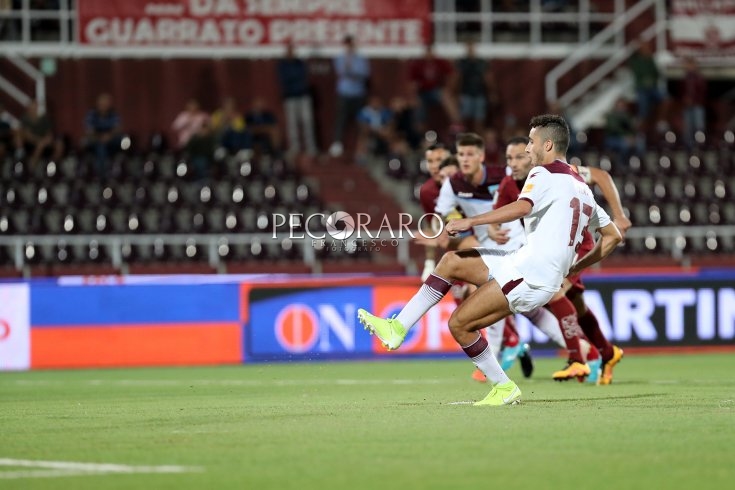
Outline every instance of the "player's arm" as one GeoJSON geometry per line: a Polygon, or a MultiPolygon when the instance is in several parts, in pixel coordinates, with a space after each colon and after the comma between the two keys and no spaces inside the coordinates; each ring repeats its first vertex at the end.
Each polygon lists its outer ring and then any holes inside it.
{"type": "Polygon", "coordinates": [[[622,240],[622,236],[613,222],[609,222],[606,226],[602,227],[597,230],[600,236],[596,243],[594,248],[587,254],[575,263],[570,269],[568,275],[573,275],[577,274],[586,268],[602,260],[613,251],[622,240]]]}
{"type": "MultiPolygon", "coordinates": [[[[512,184],[515,185],[514,181],[510,180],[506,178],[501,181],[499,188],[495,196],[495,200],[492,208],[497,209],[514,202],[513,196],[510,194],[508,186],[512,184]]],[[[498,224],[491,225],[488,225],[488,237],[492,240],[501,245],[506,243],[511,239],[508,237],[510,230],[507,228],[503,228],[498,224]]]]}
{"type": "Polygon", "coordinates": [[[605,199],[608,203],[610,207],[613,221],[623,237],[626,232],[632,225],[630,221],[625,215],[618,191],[615,186],[612,178],[607,171],[593,167],[587,167],[590,173],[591,183],[599,187],[605,199]]]}
{"type": "Polygon", "coordinates": [[[517,220],[526,216],[532,212],[532,204],[529,200],[521,198],[521,199],[505,206],[473,217],[450,221],[446,227],[447,232],[452,234],[469,229],[475,226],[506,223],[517,220]]]}

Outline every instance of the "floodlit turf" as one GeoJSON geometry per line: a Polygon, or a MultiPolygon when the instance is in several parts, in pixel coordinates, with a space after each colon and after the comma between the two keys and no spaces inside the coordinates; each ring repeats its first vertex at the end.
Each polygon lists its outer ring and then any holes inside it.
{"type": "Polygon", "coordinates": [[[448,489],[461,488],[596,489],[695,489],[732,488],[735,475],[735,356],[728,354],[626,357],[617,370],[615,384],[605,387],[551,382],[550,373],[561,365],[560,359],[540,360],[533,380],[523,380],[517,366],[510,373],[524,392],[521,406],[492,408],[452,403],[483,398],[488,388],[470,380],[471,363],[459,360],[256,365],[235,367],[0,373],[0,460],[31,460],[149,466],[180,465],[194,472],[167,474],[133,474],[105,473],[71,476],[39,476],[49,469],[0,465],[0,489],[277,489],[448,489]]]}

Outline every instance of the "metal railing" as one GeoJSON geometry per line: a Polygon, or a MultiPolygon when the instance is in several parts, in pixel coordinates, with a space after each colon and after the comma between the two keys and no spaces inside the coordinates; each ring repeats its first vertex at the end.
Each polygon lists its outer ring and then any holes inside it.
{"type": "Polygon", "coordinates": [[[551,102],[559,102],[562,107],[568,107],[595,85],[619,67],[622,62],[628,58],[635,48],[635,40],[624,45],[623,41],[626,28],[652,7],[655,12],[655,22],[642,33],[641,40],[646,42],[656,37],[656,50],[661,51],[665,49],[665,31],[667,26],[665,5],[663,0],[642,0],[615,18],[613,22],[591,39],[588,43],[582,44],[568,57],[551,70],[546,76],[545,81],[546,99],[551,102]],[[614,38],[616,45],[616,49],[606,61],[562,95],[558,95],[558,86],[560,79],[588,59],[597,57],[596,54],[614,38]]]}
{"type": "MultiPolygon", "coordinates": [[[[594,0],[578,0],[574,6],[562,11],[546,11],[541,0],[529,0],[528,10],[511,12],[499,9],[500,2],[489,0],[478,0],[479,12],[458,11],[455,0],[434,0],[431,21],[437,50],[442,56],[457,57],[464,55],[463,43],[469,34],[478,44],[478,55],[504,58],[566,58],[579,46],[588,42],[595,29],[608,25],[624,12],[625,0],[614,0],[614,11],[596,12],[594,0]],[[549,33],[564,34],[563,39],[550,39],[549,33]]],[[[78,26],[77,12],[68,0],[60,0],[58,10],[32,10],[30,0],[23,0],[21,9],[0,11],[0,22],[12,22],[18,32],[10,39],[0,39],[0,47],[5,54],[29,57],[53,56],[97,57],[124,56],[141,57],[266,57],[281,56],[283,49],[280,45],[219,47],[214,51],[209,47],[185,46],[128,47],[92,46],[80,45],[77,38],[78,26]],[[49,25],[54,26],[49,32],[49,25]]],[[[413,46],[364,46],[360,50],[370,57],[413,57],[421,52],[421,48],[413,46]]],[[[617,36],[610,44],[602,46],[590,56],[603,59],[625,44],[622,36],[617,36]]],[[[320,55],[331,56],[340,51],[341,46],[325,46],[320,48],[304,47],[300,49],[313,55],[316,48],[320,55]]]]}
{"type": "MultiPolygon", "coordinates": [[[[124,247],[136,246],[190,246],[203,247],[206,251],[207,263],[214,270],[222,270],[222,266],[227,263],[227,250],[233,246],[271,243],[280,245],[284,240],[288,240],[300,249],[302,262],[314,272],[319,272],[321,260],[311,238],[294,238],[285,234],[255,233],[251,234],[236,234],[152,235],[148,234],[102,235],[34,235],[0,236],[0,247],[11,247],[14,267],[21,272],[33,258],[27,256],[30,247],[88,246],[92,243],[105,248],[109,259],[108,264],[125,273],[130,262],[125,259],[124,247]]],[[[666,254],[685,266],[687,260],[686,241],[693,238],[706,239],[713,237],[735,241],[735,225],[724,225],[715,227],[704,226],[668,227],[634,227],[628,231],[626,239],[630,240],[655,238],[658,248],[664,247],[660,254],[666,254]]],[[[411,238],[406,236],[393,240],[390,232],[385,230],[372,236],[378,239],[390,240],[390,246],[396,246],[396,258],[408,274],[415,273],[410,252],[411,238]]],[[[342,244],[349,248],[350,239],[343,242],[338,241],[334,243],[342,244]]],[[[326,246],[330,246],[330,241],[326,241],[326,246]]]]}

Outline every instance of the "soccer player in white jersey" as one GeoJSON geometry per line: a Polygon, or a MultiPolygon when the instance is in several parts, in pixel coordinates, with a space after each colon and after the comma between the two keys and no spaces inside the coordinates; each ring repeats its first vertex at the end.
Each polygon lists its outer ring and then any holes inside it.
{"type": "MultiPolygon", "coordinates": [[[[604,385],[612,383],[613,368],[622,358],[623,350],[611,344],[605,337],[593,312],[587,308],[582,294],[585,288],[580,275],[566,277],[562,288],[546,307],[552,311],[558,319],[565,333],[573,336],[581,329],[587,339],[595,348],[589,348],[589,354],[584,359],[583,352],[572,353],[573,349],[585,350],[586,345],[575,346],[576,339],[571,338],[567,339],[570,356],[567,366],[553,375],[556,380],[570,379],[586,372],[585,368],[580,363],[586,360],[591,372],[587,377],[586,381],[604,385]],[[571,367],[578,360],[577,366],[571,367]]],[[[501,207],[517,200],[529,174],[533,166],[529,155],[526,151],[529,139],[522,137],[510,139],[506,151],[506,160],[511,171],[511,175],[505,177],[501,183],[496,197],[495,208],[501,207]]],[[[600,189],[612,212],[612,220],[623,236],[632,223],[625,216],[621,201],[612,179],[606,171],[597,168],[581,166],[572,166],[590,187],[596,186],[600,189]]],[[[588,230],[576,255],[582,257],[594,247],[594,240],[588,230]]],[[[489,228],[490,239],[504,241],[503,230],[489,228]]]]}
{"type": "MultiPolygon", "coordinates": [[[[450,216],[459,207],[465,216],[472,217],[492,210],[496,199],[499,184],[505,177],[505,169],[497,166],[489,167],[483,163],[485,152],[484,143],[481,137],[473,133],[458,134],[456,143],[459,172],[443,182],[436,205],[435,212],[445,217],[450,216]]],[[[479,243],[473,244],[490,250],[497,250],[509,253],[518,249],[526,242],[525,233],[519,220],[503,225],[507,240],[502,245],[489,238],[488,233],[490,226],[484,225],[473,227],[474,235],[479,243]]],[[[505,371],[510,368],[517,357],[526,355],[527,346],[519,342],[514,346],[501,349],[505,328],[505,319],[487,327],[487,339],[493,352],[501,358],[501,365],[505,371]]],[[[542,307],[523,314],[562,348],[566,347],[558,322],[552,313],[542,307]]],[[[485,381],[484,376],[476,371],[472,379],[485,381]]]]}
{"type": "Polygon", "coordinates": [[[564,277],[573,274],[601,260],[615,248],[622,238],[607,214],[595,201],[591,190],[566,162],[566,153],[569,142],[569,127],[564,119],[555,115],[545,115],[532,118],[527,150],[536,166],[529,174],[526,184],[517,201],[504,207],[474,217],[450,221],[447,225],[447,232],[455,233],[475,226],[504,223],[524,218],[528,243],[509,255],[480,249],[449,252],[443,256],[434,272],[395,318],[383,319],[358,309],[358,317],[363,325],[378,337],[388,349],[397,349],[403,341],[409,328],[424,314],[447,294],[453,281],[465,280],[480,287],[454,311],[449,321],[450,332],[476,366],[481,369],[494,386],[488,395],[475,405],[497,406],[517,403],[521,398],[521,391],[500,367],[487,342],[477,331],[511,314],[530,311],[547,303],[560,288],[564,277]],[[588,226],[600,234],[600,239],[589,253],[574,263],[576,251],[588,226]]]}

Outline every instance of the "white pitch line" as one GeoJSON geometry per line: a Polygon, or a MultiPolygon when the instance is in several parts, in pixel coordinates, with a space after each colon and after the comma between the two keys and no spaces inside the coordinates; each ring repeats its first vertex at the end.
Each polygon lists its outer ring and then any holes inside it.
{"type": "Polygon", "coordinates": [[[72,476],[84,476],[105,475],[114,474],[109,472],[93,472],[87,471],[65,470],[38,469],[40,470],[13,471],[0,471],[0,479],[40,478],[52,478],[72,476]]]}
{"type": "MultiPolygon", "coordinates": [[[[102,380],[98,379],[83,381],[78,384],[96,386],[104,385],[142,387],[170,387],[199,385],[206,386],[226,386],[259,387],[272,386],[283,387],[313,385],[433,385],[457,383],[457,378],[407,379],[334,379],[276,379],[268,380],[246,379],[221,380],[211,379],[187,380],[133,380],[129,379],[113,380],[102,380]]],[[[27,386],[60,385],[65,385],[70,383],[59,381],[55,382],[23,380],[17,380],[14,384],[27,386]]]]}
{"type": "Polygon", "coordinates": [[[170,465],[152,466],[139,466],[103,463],[94,463],[51,461],[0,458],[0,466],[28,468],[41,468],[40,470],[22,471],[0,471],[0,479],[28,478],[41,477],[57,477],[79,475],[120,474],[151,473],[165,473],[170,474],[175,473],[198,472],[204,470],[199,467],[190,467],[170,465]]]}
{"type": "Polygon", "coordinates": [[[448,405],[469,405],[475,403],[472,401],[458,401],[454,402],[449,402],[448,405]]]}

